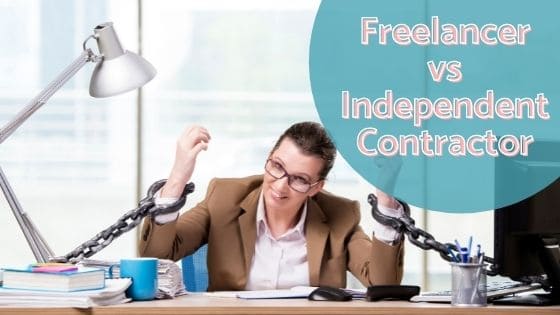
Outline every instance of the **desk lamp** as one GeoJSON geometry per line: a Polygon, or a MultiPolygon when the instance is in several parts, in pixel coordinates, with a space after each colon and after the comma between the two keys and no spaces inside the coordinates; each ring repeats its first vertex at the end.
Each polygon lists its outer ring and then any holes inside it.
{"type": "MultiPolygon", "coordinates": [[[[156,70],[150,63],[138,55],[129,51],[124,50],[116,34],[112,23],[108,22],[94,27],[94,33],[84,40],[82,54],[66,68],[43,90],[34,98],[11,120],[0,129],[0,143],[4,142],[14,131],[38,109],[88,62],[97,63],[90,81],[89,92],[91,96],[100,98],[112,96],[133,90],[142,86],[155,76],[156,70]],[[97,55],[90,49],[85,46],[90,39],[96,39],[99,55],[97,55]]],[[[28,215],[22,208],[7,180],[6,176],[0,167],[0,185],[3,193],[35,257],[38,262],[47,262],[55,256],[53,252],[39,232],[28,215]]]]}

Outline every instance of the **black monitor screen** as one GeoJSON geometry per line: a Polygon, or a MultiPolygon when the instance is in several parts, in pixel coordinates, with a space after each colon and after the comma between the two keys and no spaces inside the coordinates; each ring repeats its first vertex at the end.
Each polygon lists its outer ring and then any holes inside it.
{"type": "MultiPolygon", "coordinates": [[[[553,297],[554,303],[558,303],[558,296],[560,289],[560,249],[558,245],[560,241],[560,177],[560,154],[556,155],[558,159],[554,161],[539,159],[539,155],[535,154],[531,158],[521,159],[498,159],[496,163],[495,176],[495,189],[497,196],[511,189],[518,190],[528,187],[531,180],[546,178],[551,178],[551,184],[539,192],[519,202],[494,210],[494,247],[495,267],[499,274],[519,281],[527,282],[536,276],[546,275],[548,287],[553,293],[548,296],[553,297]],[[507,177],[507,181],[502,180],[507,177]]],[[[536,150],[558,150],[560,146],[557,142],[541,142],[536,145],[536,150]]]]}
{"type": "Polygon", "coordinates": [[[496,210],[494,217],[495,234],[494,239],[494,254],[499,274],[513,279],[522,281],[527,277],[543,275],[545,272],[539,258],[540,238],[549,237],[560,239],[560,179],[558,179],[549,186],[535,195],[515,204],[496,210]]]}

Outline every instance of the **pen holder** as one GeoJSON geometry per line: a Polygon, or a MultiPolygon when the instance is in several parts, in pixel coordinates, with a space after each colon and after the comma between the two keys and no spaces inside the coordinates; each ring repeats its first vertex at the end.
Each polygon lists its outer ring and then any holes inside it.
{"type": "Polygon", "coordinates": [[[469,263],[455,263],[451,263],[452,279],[452,295],[451,304],[454,306],[470,307],[487,306],[486,275],[485,264],[469,263]]]}

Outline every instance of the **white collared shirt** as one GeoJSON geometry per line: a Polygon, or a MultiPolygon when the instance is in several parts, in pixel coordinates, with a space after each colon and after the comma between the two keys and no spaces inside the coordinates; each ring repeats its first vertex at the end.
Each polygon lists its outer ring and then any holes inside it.
{"type": "Polygon", "coordinates": [[[267,223],[265,212],[263,196],[261,191],[258,203],[256,217],[257,234],[255,245],[255,252],[252,260],[245,290],[277,289],[288,288],[300,285],[306,286],[309,285],[309,276],[305,230],[305,221],[307,214],[307,203],[305,203],[300,217],[296,225],[277,238],[273,237],[267,223]]]}

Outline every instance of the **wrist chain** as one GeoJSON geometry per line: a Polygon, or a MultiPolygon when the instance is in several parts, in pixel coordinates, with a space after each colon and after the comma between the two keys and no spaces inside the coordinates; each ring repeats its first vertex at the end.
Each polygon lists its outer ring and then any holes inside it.
{"type": "Polygon", "coordinates": [[[153,216],[175,212],[182,208],[186,201],[186,196],[194,191],[194,183],[187,183],[178,200],[168,205],[155,205],[154,194],[166,183],[166,180],[159,180],[152,184],[148,190],[146,197],[141,200],[137,208],[129,211],[118,219],[115,223],[97,234],[94,237],[80,245],[66,255],[52,258],[50,261],[57,262],[67,262],[76,263],[95,254],[110,244],[117,238],[124,233],[129,231],[139,225],[143,218],[149,215],[153,216]]]}
{"type": "MultiPolygon", "coordinates": [[[[380,212],[378,208],[378,201],[376,195],[368,194],[368,202],[372,207],[372,215],[374,219],[380,223],[391,227],[400,233],[404,233],[412,244],[424,250],[436,250],[445,261],[453,261],[453,251],[460,252],[460,250],[455,244],[438,242],[431,234],[419,228],[415,227],[415,221],[410,216],[410,209],[407,203],[397,200],[402,204],[405,211],[403,217],[399,218],[385,215],[380,212]]],[[[514,279],[526,283],[539,283],[546,289],[551,286],[545,276],[526,276],[514,279]]],[[[487,263],[486,270],[487,275],[492,276],[498,275],[499,269],[493,258],[483,254],[483,262],[487,263]]]]}
{"type": "MultiPolygon", "coordinates": [[[[410,217],[410,209],[407,203],[399,201],[404,206],[404,216],[399,218],[385,215],[379,211],[377,197],[372,194],[368,194],[368,202],[372,207],[372,217],[380,223],[391,227],[400,233],[404,233],[412,244],[424,250],[434,250],[438,252],[442,259],[450,262],[454,260],[453,255],[453,251],[460,252],[456,245],[451,243],[443,243],[439,242],[429,233],[419,228],[415,227],[415,223],[414,219],[410,217]]],[[[483,257],[483,262],[488,263],[488,267],[486,268],[487,275],[494,276],[498,274],[498,270],[493,258],[485,255],[483,257]]]]}

